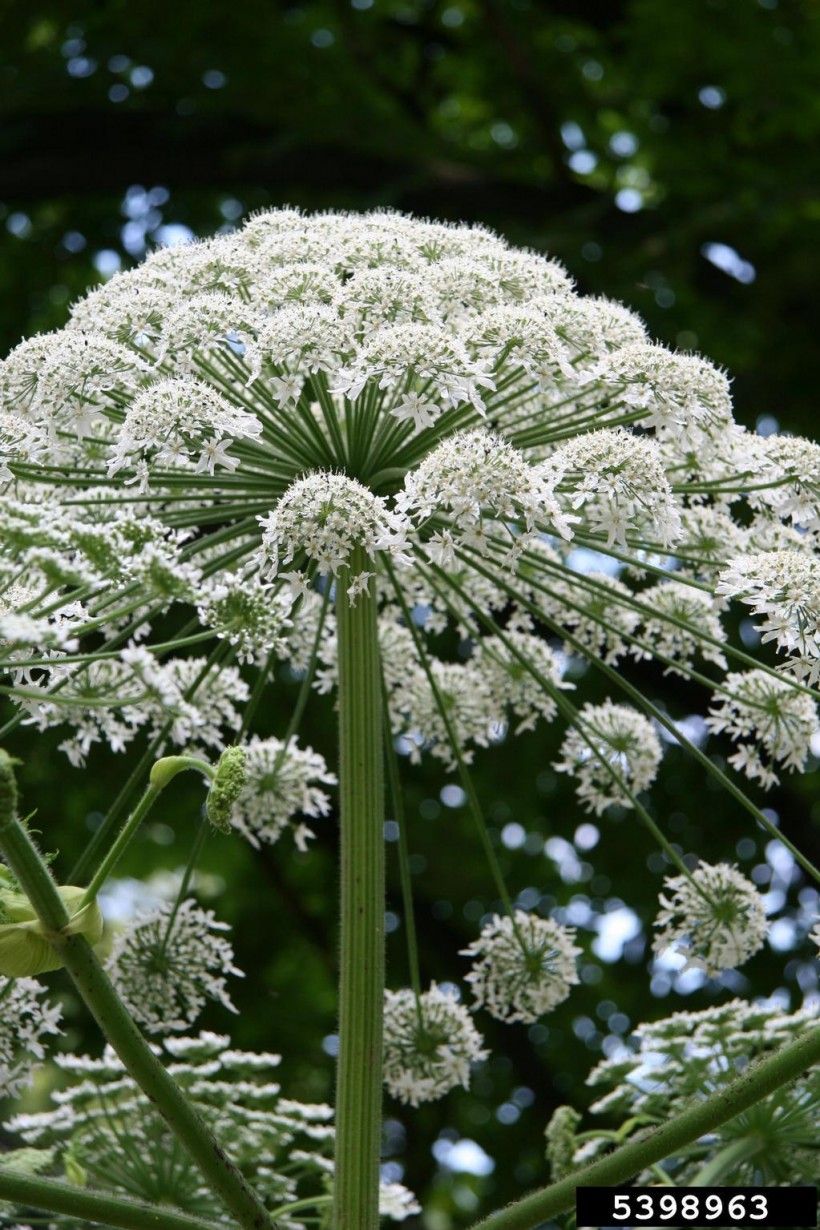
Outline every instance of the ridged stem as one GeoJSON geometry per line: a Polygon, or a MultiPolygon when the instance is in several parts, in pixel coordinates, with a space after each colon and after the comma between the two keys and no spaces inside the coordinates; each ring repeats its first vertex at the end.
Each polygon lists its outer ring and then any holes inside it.
{"type": "Polygon", "coordinates": [[[472,1230],[534,1230],[573,1206],[577,1186],[617,1186],[714,1130],[800,1075],[820,1059],[820,1027],[815,1027],[775,1053],[752,1064],[744,1073],[721,1090],[685,1109],[671,1120],[642,1138],[623,1145],[610,1154],[473,1225],[472,1230]]]}
{"type": "Polygon", "coordinates": [[[363,571],[372,571],[368,557],[358,548],[337,580],[337,619],[339,687],[339,776],[341,840],[341,907],[339,1021],[340,1044],[336,1099],[336,1143],[333,1230],[378,1230],[378,1195],[381,1107],[384,967],[384,807],[381,676],[373,583],[352,602],[346,591],[351,579],[363,571]]]}

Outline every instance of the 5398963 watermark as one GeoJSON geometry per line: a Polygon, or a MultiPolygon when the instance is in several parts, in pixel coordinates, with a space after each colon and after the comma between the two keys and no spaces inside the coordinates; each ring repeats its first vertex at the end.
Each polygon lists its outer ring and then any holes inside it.
{"type": "Polygon", "coordinates": [[[609,1227],[756,1227],[778,1228],[793,1230],[817,1226],[817,1188],[813,1186],[769,1187],[599,1187],[578,1187],[576,1195],[577,1227],[594,1227],[599,1230],[609,1227]]]}

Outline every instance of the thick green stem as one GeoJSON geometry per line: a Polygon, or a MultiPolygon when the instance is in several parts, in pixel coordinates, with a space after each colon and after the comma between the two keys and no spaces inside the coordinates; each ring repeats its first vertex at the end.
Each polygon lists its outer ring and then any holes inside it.
{"type": "Polygon", "coordinates": [[[66,934],[69,917],[51,874],[25,828],[17,818],[16,791],[10,758],[0,749],[0,848],[87,1007],[128,1071],[197,1164],[209,1186],[244,1230],[257,1230],[271,1226],[268,1213],[234,1164],[229,1160],[195,1110],[145,1040],[122,1003],[99,960],[83,936],[66,934]]]}
{"type": "Polygon", "coordinates": [[[751,1065],[744,1073],[721,1090],[690,1106],[669,1122],[638,1140],[631,1141],[599,1160],[491,1215],[473,1226],[472,1230],[533,1230],[573,1206],[576,1188],[582,1186],[615,1186],[627,1182],[637,1174],[716,1129],[798,1076],[820,1060],[820,1027],[815,1027],[774,1054],[751,1065]]]}
{"type": "Polygon", "coordinates": [[[382,1045],[384,973],[384,793],[381,712],[381,680],[375,599],[371,585],[351,603],[346,591],[351,578],[368,569],[370,560],[358,549],[337,581],[337,612],[339,692],[339,764],[341,844],[341,916],[339,1018],[340,1047],[336,1099],[336,1146],[333,1230],[378,1230],[378,1179],[381,1124],[382,1045]]]}
{"type": "Polygon", "coordinates": [[[92,1191],[57,1180],[40,1178],[0,1168],[0,1198],[23,1208],[31,1208],[124,1230],[224,1230],[224,1226],[164,1207],[145,1204],[131,1199],[92,1191]]]}

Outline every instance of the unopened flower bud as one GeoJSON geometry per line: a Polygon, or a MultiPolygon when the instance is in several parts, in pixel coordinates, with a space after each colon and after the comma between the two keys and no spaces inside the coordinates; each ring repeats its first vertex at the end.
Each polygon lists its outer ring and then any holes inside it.
{"type": "Polygon", "coordinates": [[[246,756],[244,748],[233,746],[224,750],[217,764],[215,774],[206,801],[206,814],[211,824],[221,831],[227,833],[231,831],[231,814],[245,783],[246,771],[246,756]]]}

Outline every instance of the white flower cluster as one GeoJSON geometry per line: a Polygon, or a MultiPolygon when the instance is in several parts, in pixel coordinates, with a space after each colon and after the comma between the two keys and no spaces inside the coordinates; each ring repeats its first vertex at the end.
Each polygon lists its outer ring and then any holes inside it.
{"type": "Polygon", "coordinates": [[[201,624],[232,645],[240,662],[263,665],[269,654],[274,651],[279,657],[284,656],[288,645],[287,634],[292,625],[290,616],[293,603],[290,595],[276,590],[253,577],[222,573],[217,579],[202,581],[197,594],[196,609],[201,624]]]}
{"type": "Polygon", "coordinates": [[[762,618],[759,626],[764,642],[773,641],[779,650],[788,656],[785,665],[789,670],[810,685],[820,680],[820,562],[808,552],[790,549],[761,552],[739,556],[721,573],[717,592],[728,597],[735,597],[750,607],[752,614],[762,618]]]}
{"type": "Polygon", "coordinates": [[[758,446],[765,462],[760,474],[769,480],[760,483],[760,489],[754,493],[756,501],[779,518],[815,535],[820,527],[818,515],[818,502],[820,498],[820,446],[816,441],[792,436],[775,434],[761,438],[758,446]]]}
{"type": "Polygon", "coordinates": [[[719,668],[726,670],[726,659],[719,646],[725,639],[720,619],[709,594],[674,580],[665,580],[640,593],[640,602],[654,613],[644,615],[638,637],[640,643],[632,646],[631,653],[637,658],[650,661],[654,658],[664,663],[668,672],[686,676],[686,667],[690,666],[698,654],[719,668]]]}
{"type": "Polygon", "coordinates": [[[601,366],[601,378],[607,386],[616,386],[624,402],[631,407],[648,411],[644,422],[664,437],[669,437],[692,450],[715,439],[733,423],[729,384],[725,375],[699,356],[674,354],[657,345],[639,343],[618,348],[601,366]]]}
{"type": "Polygon", "coordinates": [[[477,1006],[485,1006],[491,1015],[502,1021],[531,1023],[552,1010],[568,996],[579,980],[575,962],[582,951],[574,944],[574,931],[549,919],[517,909],[512,917],[495,915],[483,928],[480,935],[462,953],[475,959],[466,980],[471,986],[477,1006]]]}
{"type": "Polygon", "coordinates": [[[386,991],[384,1022],[384,1066],[385,1084],[391,1095],[411,1106],[440,1098],[457,1086],[468,1087],[471,1066],[488,1056],[469,1013],[452,993],[433,984],[417,998],[412,990],[386,991]]]}
{"type": "MultiPolygon", "coordinates": [[[[433,386],[434,398],[425,408],[424,421],[440,417],[443,411],[468,403],[481,413],[485,408],[485,390],[495,390],[495,382],[485,366],[471,357],[463,339],[450,330],[444,331],[438,323],[403,322],[386,324],[376,331],[364,335],[354,362],[340,369],[332,390],[353,401],[359,397],[367,384],[372,382],[380,389],[393,389],[402,382],[407,372],[411,372],[422,387],[433,386]]],[[[393,416],[402,420],[415,416],[412,410],[408,416],[406,404],[400,402],[393,416]]]]}
{"type": "Polygon", "coordinates": [[[395,1221],[404,1221],[409,1217],[421,1214],[422,1208],[412,1192],[398,1182],[381,1180],[379,1195],[379,1213],[380,1217],[395,1221]]]}
{"type": "MultiPolygon", "coordinates": [[[[453,627],[475,645],[468,662],[446,660],[430,649],[432,671],[451,710],[446,724],[412,644],[392,670],[391,713],[394,730],[451,765],[454,739],[465,758],[507,729],[527,730],[539,716],[552,719],[559,677],[543,634],[565,639],[568,650],[613,664],[632,654],[692,679],[699,659],[723,671],[726,634],[698,579],[750,604],[806,683],[813,683],[820,655],[815,547],[820,517],[820,451],[807,440],[757,437],[733,425],[728,380],[707,361],[652,344],[641,321],[618,304],[577,295],[560,266],[480,228],[437,224],[386,212],[363,215],[276,210],[258,215],[233,234],[152,254],[139,268],[117,275],[75,305],[67,328],[20,343],[0,365],[0,436],[8,493],[3,498],[0,634],[8,671],[21,654],[48,660],[10,675],[16,704],[38,726],[74,725],[63,747],[78,764],[100,740],[120,751],[140,731],[167,734],[176,746],[215,746],[234,728],[248,689],[229,661],[267,670],[272,655],[301,671],[311,662],[318,574],[330,574],[352,598],[374,593],[382,610],[382,644],[396,634],[396,583],[431,635],[453,627]],[[228,651],[215,666],[176,656],[132,664],[138,646],[190,636],[190,615],[228,651]],[[576,563],[575,543],[624,558],[617,578],[576,563]],[[535,670],[521,671],[486,624],[488,617],[519,643],[535,670]],[[63,654],[100,649],[109,656],[87,665],[60,665],[63,654]],[[669,578],[633,591],[660,568],[669,578]]],[[[654,777],[655,741],[647,729],[613,732],[628,788],[640,789],[654,777]]],[[[584,763],[585,799],[597,809],[624,798],[575,741],[572,763],[584,763]]],[[[335,687],[335,638],[329,618],[319,644],[316,686],[335,687]]],[[[599,715],[604,724],[627,722],[614,697],[599,715]]]]}
{"type": "Polygon", "coordinates": [[[208,1001],[214,1001],[230,1011],[236,1011],[227,990],[227,976],[244,976],[235,966],[232,946],[223,934],[231,928],[216,919],[212,911],[201,909],[193,899],[186,899],[177,906],[166,904],[137,918],[116,935],[107,964],[109,976],[132,1017],[151,1035],[184,1031],[194,1024],[208,1001]]]}
{"type": "Polygon", "coordinates": [[[151,384],[134,398],[125,415],[108,466],[109,476],[127,467],[138,473],[143,490],[148,486],[151,469],[192,467],[195,473],[206,472],[213,475],[216,465],[233,472],[240,462],[227,451],[229,444],[236,439],[260,437],[262,425],[256,416],[233,405],[209,384],[200,380],[173,378],[151,384]]]}
{"type": "Polygon", "coordinates": [[[788,1014],[772,1001],[756,1003],[735,999],[697,1012],[682,1011],[637,1028],[634,1036],[640,1048],[628,1058],[622,1056],[600,1062],[590,1075],[588,1083],[593,1088],[616,1087],[592,1106],[593,1113],[644,1113],[662,1118],[671,1103],[696,1096],[703,1099],[716,1086],[729,1083],[758,1054],[770,1052],[801,1033],[812,1024],[813,1015],[810,1007],[788,1014]]]}
{"type": "MultiPolygon", "coordinates": [[[[359,482],[342,474],[316,473],[294,483],[286,492],[274,511],[259,521],[263,531],[260,558],[263,569],[274,576],[282,573],[282,565],[299,564],[304,556],[321,573],[337,574],[340,568],[347,565],[355,548],[360,548],[370,559],[382,550],[395,557],[398,563],[407,563],[404,518],[390,511],[385,500],[373,494],[359,482]]],[[[353,577],[350,585],[355,585],[358,578],[353,577]]]]}
{"type": "Polygon", "coordinates": [[[594,570],[582,575],[567,577],[558,557],[549,558],[549,549],[544,543],[539,550],[539,559],[548,561],[549,575],[542,580],[536,570],[525,569],[525,577],[533,582],[528,597],[548,624],[560,635],[570,634],[566,644],[567,652],[581,652],[600,659],[608,665],[614,665],[629,652],[641,615],[630,603],[635,597],[622,581],[594,570]]]}
{"type": "Polygon", "coordinates": [[[405,479],[404,489],[397,500],[397,507],[420,524],[448,513],[451,529],[466,546],[481,545],[481,523],[488,518],[490,523],[508,520],[520,521],[528,531],[539,523],[548,525],[564,537],[570,537],[572,517],[564,516],[552,489],[551,475],[543,474],[528,462],[525,456],[499,436],[482,429],[455,433],[433,449],[405,479]]]}
{"type": "MultiPolygon", "coordinates": [[[[692,503],[681,511],[682,531],[674,550],[680,564],[680,572],[713,585],[720,571],[730,559],[746,550],[755,527],[754,521],[751,529],[734,520],[728,508],[718,504],[692,503]]],[[[767,519],[767,527],[777,524],[767,519]]]]}
{"type": "Polygon", "coordinates": [[[176,746],[189,749],[222,747],[225,733],[238,729],[240,722],[237,706],[248,698],[248,687],[235,667],[217,667],[199,658],[176,658],[161,664],[147,649],[133,646],[109,658],[86,663],[62,665],[57,658],[52,666],[39,668],[35,679],[27,674],[17,702],[26,722],[41,730],[68,725],[74,726],[74,735],[60,744],[73,764],[83,764],[92,746],[105,741],[115,753],[126,748],[142,729],[176,746]]]}
{"type": "MultiPolygon", "coordinates": [[[[638,1028],[633,1036],[637,1046],[601,1061],[586,1082],[600,1093],[590,1112],[630,1125],[633,1135],[647,1123],[664,1123],[684,1105],[695,1106],[730,1083],[758,1057],[770,1054],[813,1027],[817,1015],[810,1006],[789,1015],[772,1001],[755,1004],[736,999],[698,1012],[681,1012],[638,1028]]],[[[719,1157],[726,1163],[730,1146],[735,1161],[721,1172],[721,1180],[738,1186],[800,1183],[816,1171],[816,1124],[820,1087],[815,1069],[784,1085],[757,1104],[753,1114],[737,1117],[662,1161],[664,1170],[678,1186],[692,1185],[703,1168],[719,1157]]],[[[579,1133],[580,1116],[568,1107],[558,1109],[547,1131],[548,1157],[558,1178],[612,1148],[611,1132],[590,1123],[579,1133]]],[[[655,1170],[646,1170],[637,1177],[640,1184],[658,1180],[655,1170]]]]}
{"type": "Polygon", "coordinates": [[[29,1084],[34,1070],[46,1057],[47,1038],[60,1034],[61,1009],[47,1000],[45,987],[32,978],[8,979],[0,975],[0,1098],[14,1097],[29,1084]]]}
{"type": "Polygon", "coordinates": [[[330,800],[323,786],[335,784],[336,778],[328,769],[323,757],[309,747],[299,748],[297,739],[287,743],[274,737],[263,740],[255,736],[242,746],[245,753],[245,781],[232,812],[231,821],[235,828],[255,846],[274,844],[290,826],[297,848],[304,850],[313,834],[302,817],[317,818],[329,813],[330,800]]]}
{"type": "Polygon", "coordinates": [[[72,654],[78,647],[78,640],[75,634],[75,625],[82,620],[82,606],[78,603],[71,603],[46,617],[34,617],[26,612],[25,608],[38,602],[39,592],[12,582],[0,592],[0,653],[11,660],[25,658],[32,649],[57,650],[72,654]]]}
{"type": "Polygon", "coordinates": [[[502,715],[486,675],[477,662],[448,662],[432,659],[429,663],[433,686],[423,667],[412,661],[409,669],[390,694],[391,723],[395,734],[405,736],[411,761],[418,764],[422,750],[428,750],[452,770],[457,764],[454,744],[467,764],[472,760],[475,747],[488,747],[502,715]]]}
{"type": "MultiPolygon", "coordinates": [[[[681,516],[664,468],[661,451],[652,440],[635,436],[622,428],[594,431],[580,435],[560,446],[541,467],[541,473],[555,485],[573,514],[583,509],[585,532],[592,537],[601,536],[608,546],[628,547],[628,536],[666,547],[673,545],[681,533],[681,516]]],[[[580,520],[568,513],[568,518],[580,520]]]]}
{"type": "MultiPolygon", "coordinates": [[[[83,1055],[60,1055],[55,1060],[64,1075],[65,1087],[51,1093],[53,1106],[46,1111],[16,1115],[4,1127],[32,1146],[51,1150],[58,1173],[69,1160],[91,1187],[180,1209],[206,1220],[222,1221],[224,1211],[194,1164],[179,1148],[158,1112],[125,1071],[110,1046],[99,1060],[83,1055]],[[128,1126],[128,1148],[123,1148],[122,1123],[128,1126]]],[[[171,1074],[191,1100],[243,1175],[271,1209],[311,1195],[324,1195],[333,1178],[333,1111],[328,1105],[304,1103],[285,1098],[275,1077],[279,1055],[236,1050],[226,1036],[204,1032],[195,1037],[165,1038],[156,1049],[171,1074]]],[[[411,1194],[399,1184],[390,1184],[384,1194],[384,1215],[401,1221],[418,1209],[411,1194]]],[[[310,1223],[295,1214],[282,1221],[283,1230],[306,1230],[310,1223]]]]}
{"type": "Polygon", "coordinates": [[[655,779],[662,757],[660,741],[651,723],[634,709],[607,701],[600,705],[585,705],[579,712],[576,727],[568,731],[561,748],[561,759],[553,765],[558,771],[572,775],[577,781],[577,795],[585,807],[599,815],[613,804],[628,808],[633,806],[631,797],[647,789],[655,779]]]}
{"type": "Polygon", "coordinates": [[[671,947],[686,956],[686,966],[701,969],[711,975],[743,965],[764,944],[768,930],[765,909],[759,891],[736,868],[724,863],[716,864],[700,863],[688,877],[683,874],[665,879],[665,892],[660,895],[660,911],[655,922],[657,932],[653,947],[658,956],[671,947]]]}
{"type": "Polygon", "coordinates": [[[800,770],[804,769],[813,739],[819,730],[817,707],[811,697],[794,689],[788,682],[762,670],[729,673],[723,681],[720,693],[716,693],[706,723],[713,732],[729,734],[739,748],[728,759],[738,771],[768,787],[778,783],[777,768],[800,770]]]}
{"type": "Polygon", "coordinates": [[[474,653],[464,661],[446,662],[432,656],[420,663],[411,632],[401,624],[383,621],[380,627],[380,640],[392,730],[404,739],[412,763],[418,762],[423,751],[428,751],[453,769],[458,763],[457,749],[465,763],[471,763],[475,750],[500,741],[510,726],[517,732],[534,729],[538,720],[553,721],[557,713],[556,693],[572,686],[562,679],[563,663],[545,640],[522,628],[512,626],[502,635],[476,638],[474,653]]]}
{"type": "Polygon", "coordinates": [[[106,411],[120,406],[123,398],[134,395],[149,372],[149,365],[133,351],[99,334],[89,335],[65,329],[58,332],[36,336],[20,343],[0,367],[0,409],[15,416],[16,424],[27,427],[24,450],[33,457],[46,456],[53,460],[70,458],[77,450],[70,440],[63,442],[59,436],[74,437],[78,443],[98,430],[104,438],[109,432],[106,411]]]}
{"type": "Polygon", "coordinates": [[[501,715],[508,710],[517,720],[515,734],[534,728],[539,717],[550,723],[555,717],[558,710],[553,695],[559,689],[572,686],[562,682],[562,665],[550,647],[543,639],[528,632],[511,630],[503,638],[487,636],[481,639],[477,655],[483,675],[501,715]]]}

